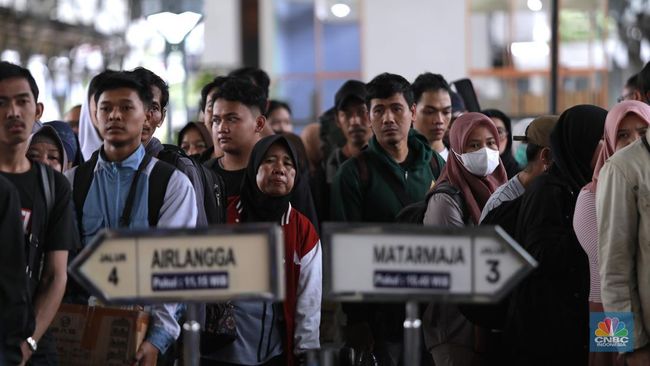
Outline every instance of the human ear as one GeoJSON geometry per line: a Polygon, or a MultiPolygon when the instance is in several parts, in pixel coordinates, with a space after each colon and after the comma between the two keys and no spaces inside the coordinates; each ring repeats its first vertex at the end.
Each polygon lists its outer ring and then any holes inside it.
{"type": "Polygon", "coordinates": [[[266,123],[266,118],[264,115],[260,114],[257,118],[256,116],[256,123],[255,132],[259,133],[260,132],[263,130],[266,123]]]}
{"type": "Polygon", "coordinates": [[[37,103],[36,104],[36,121],[39,121],[41,118],[43,114],[44,110],[44,104],[40,102],[39,102],[37,103]]]}

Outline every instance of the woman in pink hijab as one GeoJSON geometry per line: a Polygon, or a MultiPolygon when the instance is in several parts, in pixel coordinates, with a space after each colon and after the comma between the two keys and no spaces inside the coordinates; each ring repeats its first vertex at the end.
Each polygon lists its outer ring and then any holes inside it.
{"type": "MultiPolygon", "coordinates": [[[[603,312],[600,290],[601,286],[599,272],[598,249],[598,232],[596,212],[596,191],[600,170],[607,159],[617,151],[627,146],[644,135],[650,123],[650,106],[638,101],[624,101],[614,106],[607,115],[605,125],[604,142],[596,161],[592,181],[580,191],[576,204],[573,220],[574,231],[581,245],[588,256],[590,269],[590,283],[589,306],[591,312],[603,312]]],[[[589,364],[598,366],[622,364],[622,360],[618,364],[616,354],[602,353],[590,353],[589,364]]]]}
{"type": "MultiPolygon", "coordinates": [[[[423,223],[427,225],[451,227],[462,227],[468,225],[478,225],[482,209],[491,195],[498,187],[507,182],[507,174],[499,155],[499,135],[496,127],[490,118],[480,113],[467,113],[457,118],[452,126],[449,134],[451,151],[447,162],[432,194],[428,201],[423,223]],[[460,192],[461,205],[450,194],[439,192],[444,184],[460,192]]],[[[461,314],[457,305],[446,304],[442,305],[429,304],[423,316],[423,330],[427,349],[431,350],[431,354],[435,364],[446,364],[450,361],[454,364],[471,364],[477,360],[474,350],[475,326],[461,314]]]]}
{"type": "Polygon", "coordinates": [[[456,227],[461,227],[467,225],[478,225],[482,209],[493,192],[501,185],[507,183],[507,175],[499,156],[499,136],[496,127],[490,118],[480,113],[468,113],[459,117],[454,123],[450,132],[451,154],[436,185],[448,184],[460,191],[465,208],[459,206],[450,195],[442,193],[433,194],[429,200],[423,223],[429,225],[456,227]]]}

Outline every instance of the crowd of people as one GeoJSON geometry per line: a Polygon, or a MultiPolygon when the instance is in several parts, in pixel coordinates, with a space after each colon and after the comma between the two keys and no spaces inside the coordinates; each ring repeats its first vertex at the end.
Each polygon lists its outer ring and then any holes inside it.
{"type": "MultiPolygon", "coordinates": [[[[148,69],[102,71],[91,80],[84,103],[72,109],[64,121],[40,122],[44,107],[36,83],[27,68],[0,61],[0,201],[5,208],[0,214],[0,306],[0,364],[57,365],[56,345],[48,329],[61,303],[89,304],[89,293],[67,276],[67,264],[103,228],[191,228],[219,224],[275,222],[284,232],[286,297],[283,302],[239,300],[203,305],[201,365],[306,365],[308,353],[326,344],[353,349],[353,365],[403,366],[403,304],[334,303],[322,300],[322,247],[318,232],[323,221],[393,223],[407,205],[424,201],[424,213],[413,223],[439,227],[502,226],[538,263],[538,267],[499,304],[491,306],[437,303],[423,304],[422,365],[650,365],[650,292],[648,285],[650,230],[650,63],[626,84],[620,101],[608,111],[593,105],[576,105],[557,115],[536,116],[522,136],[514,136],[510,117],[501,110],[468,111],[442,75],[424,72],[411,83],[399,74],[382,73],[368,82],[347,80],[336,93],[332,107],[298,135],[294,135],[289,104],[269,99],[270,77],[261,69],[243,68],[215,78],[201,89],[200,116],[181,129],[175,144],[164,144],[153,135],[165,122],[169,93],[167,82],[148,69]],[[633,350],[624,354],[589,352],[589,313],[605,311],[633,313],[633,350]],[[525,143],[526,162],[521,166],[511,152],[513,139],[525,143]],[[235,325],[224,336],[223,317],[235,325]]],[[[141,365],[172,365],[176,361],[185,304],[165,303],[145,307],[151,318],[145,338],[132,361],[141,365]]]]}

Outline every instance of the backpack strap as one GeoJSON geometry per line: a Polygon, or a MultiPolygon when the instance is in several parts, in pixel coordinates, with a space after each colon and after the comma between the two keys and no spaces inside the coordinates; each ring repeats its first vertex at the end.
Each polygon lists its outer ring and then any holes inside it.
{"type": "Polygon", "coordinates": [[[28,276],[29,280],[31,294],[33,294],[40,278],[41,258],[37,256],[41,243],[40,241],[42,232],[46,231],[49,219],[51,217],[54,205],[55,195],[55,184],[53,171],[50,167],[38,162],[31,162],[37,166],[39,179],[44,196],[45,210],[37,209],[35,199],[31,227],[31,232],[28,239],[26,256],[27,262],[26,272],[28,276]]]}
{"type": "Polygon", "coordinates": [[[160,160],[157,160],[151,172],[149,179],[148,208],[148,219],[150,227],[155,227],[157,226],[160,213],[164,200],[170,178],[176,169],[171,165],[160,160]]]}
{"type": "Polygon", "coordinates": [[[129,227],[131,221],[131,217],[133,205],[135,198],[137,188],[137,184],[141,173],[145,170],[152,158],[149,154],[145,154],[138,167],[132,179],[123,210],[121,215],[119,219],[119,227],[129,227]]]}
{"type": "Polygon", "coordinates": [[[429,163],[431,170],[433,176],[435,180],[437,180],[441,173],[441,169],[440,164],[438,160],[438,158],[435,152],[429,163]]]}
{"type": "Polygon", "coordinates": [[[467,222],[466,221],[468,217],[468,213],[465,206],[465,202],[461,191],[456,187],[452,185],[446,181],[440,183],[435,185],[433,190],[427,195],[426,200],[427,202],[433,194],[441,193],[449,195],[460,208],[462,213],[463,222],[467,222]]]}
{"type": "Polygon", "coordinates": [[[54,174],[52,169],[45,166],[45,164],[37,163],[38,168],[39,168],[42,186],[44,192],[45,198],[46,207],[48,216],[52,212],[54,204],[55,194],[55,187],[54,174]]]}
{"type": "Polygon", "coordinates": [[[94,170],[98,160],[99,149],[92,154],[91,158],[77,167],[74,174],[73,189],[73,201],[76,213],[80,236],[82,232],[82,223],[83,209],[88,192],[92,183],[94,170]]]}

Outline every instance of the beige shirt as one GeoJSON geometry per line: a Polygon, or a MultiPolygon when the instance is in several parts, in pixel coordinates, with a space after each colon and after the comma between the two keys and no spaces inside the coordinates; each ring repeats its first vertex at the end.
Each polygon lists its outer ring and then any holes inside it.
{"type": "MultiPolygon", "coordinates": [[[[601,170],[597,187],[596,202],[598,221],[601,294],[605,311],[612,312],[634,312],[634,332],[635,350],[649,344],[650,320],[650,153],[640,139],[624,149],[619,151],[608,160],[601,170]]],[[[650,139],[650,129],[645,136],[650,139]]]]}

